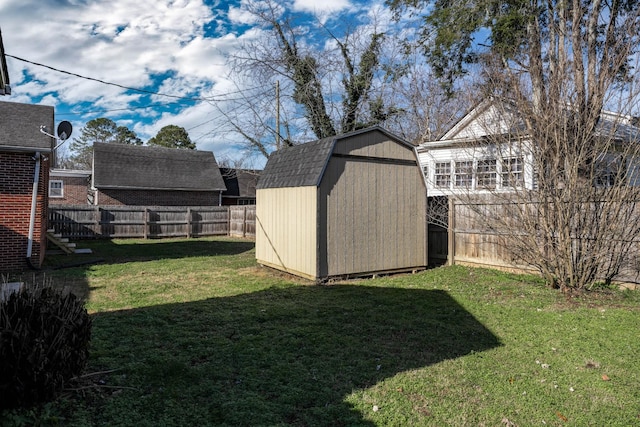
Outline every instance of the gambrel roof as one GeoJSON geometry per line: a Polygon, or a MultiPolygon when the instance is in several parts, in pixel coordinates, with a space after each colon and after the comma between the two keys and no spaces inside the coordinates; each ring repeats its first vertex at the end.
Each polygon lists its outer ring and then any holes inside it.
{"type": "Polygon", "coordinates": [[[225,168],[219,168],[226,186],[226,190],[223,194],[223,196],[230,197],[239,197],[256,198],[256,187],[258,179],[260,175],[260,170],[226,168],[225,168]]]}
{"type": "Polygon", "coordinates": [[[337,142],[354,136],[369,132],[380,132],[400,144],[405,145],[413,150],[414,146],[379,126],[375,126],[364,129],[340,135],[325,138],[295,146],[283,148],[271,154],[258,182],[257,189],[293,187],[318,186],[337,142]]]}
{"type": "Polygon", "coordinates": [[[97,188],[164,190],[204,191],[224,191],[226,188],[214,156],[212,152],[151,146],[141,146],[113,143],[94,143],[93,187],[97,188]]]}

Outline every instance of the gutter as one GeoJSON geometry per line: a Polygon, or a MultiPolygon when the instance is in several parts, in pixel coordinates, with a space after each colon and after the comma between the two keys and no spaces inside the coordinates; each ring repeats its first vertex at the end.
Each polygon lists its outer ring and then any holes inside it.
{"type": "Polygon", "coordinates": [[[35,162],[36,160],[34,175],[32,193],[31,207],[29,224],[28,239],[27,251],[26,255],[26,259],[28,266],[32,269],[36,269],[33,264],[31,260],[33,245],[33,239],[35,224],[35,219],[37,202],[37,198],[41,160],[41,154],[38,150],[35,154],[35,162]]]}

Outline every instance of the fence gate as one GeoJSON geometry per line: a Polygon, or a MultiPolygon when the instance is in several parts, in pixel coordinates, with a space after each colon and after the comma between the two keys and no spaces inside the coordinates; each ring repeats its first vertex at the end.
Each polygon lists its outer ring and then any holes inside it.
{"type": "Polygon", "coordinates": [[[449,254],[449,200],[447,196],[436,196],[432,197],[428,197],[428,203],[427,207],[428,211],[428,261],[429,265],[440,265],[447,262],[449,254]]]}

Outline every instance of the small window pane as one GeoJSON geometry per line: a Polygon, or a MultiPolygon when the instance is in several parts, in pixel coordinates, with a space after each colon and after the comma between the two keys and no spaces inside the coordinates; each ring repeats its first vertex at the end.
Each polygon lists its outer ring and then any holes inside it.
{"type": "Polygon", "coordinates": [[[449,188],[451,181],[451,166],[450,162],[439,162],[435,164],[435,186],[442,188],[449,188]]]}
{"type": "Polygon", "coordinates": [[[497,180],[497,175],[496,162],[495,158],[490,160],[484,160],[478,161],[477,172],[477,186],[484,188],[495,188],[497,180]]]}
{"type": "Polygon", "coordinates": [[[49,197],[58,197],[60,198],[64,196],[63,189],[63,181],[59,180],[51,180],[49,183],[49,197]]]}
{"type": "Polygon", "coordinates": [[[455,187],[465,187],[469,188],[472,186],[473,172],[473,161],[464,161],[460,162],[455,162],[455,187]]]}
{"type": "Polygon", "coordinates": [[[514,188],[523,185],[524,181],[524,165],[523,160],[520,156],[516,158],[508,158],[502,160],[502,187],[510,187],[514,188]]]}

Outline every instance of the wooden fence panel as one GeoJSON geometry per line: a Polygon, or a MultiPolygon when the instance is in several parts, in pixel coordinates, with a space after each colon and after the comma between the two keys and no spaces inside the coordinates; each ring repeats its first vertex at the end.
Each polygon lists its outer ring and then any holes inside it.
{"type": "Polygon", "coordinates": [[[229,218],[229,211],[228,207],[199,207],[197,208],[191,208],[191,236],[195,237],[217,235],[229,235],[229,230],[228,224],[229,218]]]}
{"type": "Polygon", "coordinates": [[[54,208],[49,208],[49,228],[54,229],[58,233],[64,236],[73,236],[76,238],[92,238],[99,234],[99,212],[97,207],[91,206],[83,205],[81,206],[57,206],[54,208]]]}
{"type": "MultiPolygon", "coordinates": [[[[471,204],[460,201],[452,202],[451,215],[453,226],[448,229],[449,241],[453,240],[452,250],[448,252],[448,259],[450,263],[478,265],[494,268],[522,271],[535,271],[534,267],[518,264],[514,259],[507,246],[511,239],[522,238],[522,235],[508,233],[518,233],[517,224],[510,224],[510,230],[490,230],[487,226],[487,221],[482,217],[494,217],[500,214],[508,224],[510,218],[517,222],[519,215],[514,210],[534,210],[538,208],[533,204],[519,204],[500,202],[480,202],[471,204]]],[[[629,248],[626,253],[624,262],[617,280],[635,283],[640,283],[640,242],[628,240],[629,248]]],[[[578,246],[580,237],[576,237],[573,242],[578,246]]],[[[428,247],[432,247],[431,241],[428,247]]],[[[640,215],[640,212],[634,214],[640,215]]]]}
{"type": "Polygon", "coordinates": [[[229,206],[229,233],[231,236],[244,237],[250,236],[255,238],[255,205],[251,205],[247,206],[229,206]]]}
{"type": "Polygon", "coordinates": [[[146,224],[147,222],[145,207],[129,206],[99,206],[100,217],[99,226],[99,233],[101,237],[118,238],[145,237],[146,224]]]}
{"type": "Polygon", "coordinates": [[[219,235],[229,235],[245,237],[255,237],[255,206],[233,206],[175,207],[121,206],[51,205],[49,209],[49,228],[69,239],[98,238],[152,238],[175,237],[197,237],[219,235]],[[232,222],[234,231],[230,231],[232,222]]]}

